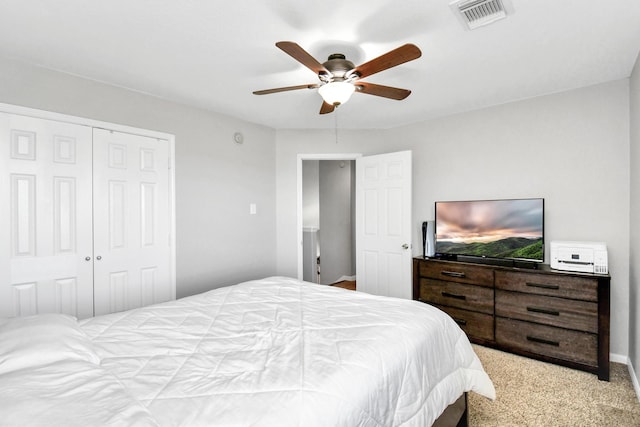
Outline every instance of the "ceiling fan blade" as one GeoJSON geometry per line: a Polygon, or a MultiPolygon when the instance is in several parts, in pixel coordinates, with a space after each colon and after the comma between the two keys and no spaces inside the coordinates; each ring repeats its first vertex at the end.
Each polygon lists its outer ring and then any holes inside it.
{"type": "Polygon", "coordinates": [[[276,42],[276,46],[305,66],[311,70],[316,74],[330,74],[326,68],[295,42],[285,41],[276,42]]]}
{"type": "Polygon", "coordinates": [[[323,103],[320,110],[320,114],[325,114],[333,112],[335,109],[335,105],[332,105],[326,102],[323,102],[323,103]]]}
{"type": "Polygon", "coordinates": [[[386,86],[370,83],[359,81],[358,80],[355,84],[357,92],[398,100],[403,100],[411,94],[410,90],[386,86]]]}
{"type": "Polygon", "coordinates": [[[303,89],[313,89],[319,87],[319,84],[306,84],[304,85],[292,86],[286,87],[276,88],[264,90],[254,91],[253,94],[258,95],[262,95],[274,93],[294,90],[303,89]]]}
{"type": "Polygon", "coordinates": [[[379,72],[418,58],[421,56],[421,52],[419,48],[412,44],[407,44],[388,52],[355,68],[354,71],[360,78],[363,78],[379,72]]]}

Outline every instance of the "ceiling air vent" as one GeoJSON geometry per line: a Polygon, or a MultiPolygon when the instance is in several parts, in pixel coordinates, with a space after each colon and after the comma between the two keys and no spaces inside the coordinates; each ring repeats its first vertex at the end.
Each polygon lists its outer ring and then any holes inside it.
{"type": "Polygon", "coordinates": [[[507,14],[513,13],[508,0],[458,0],[449,4],[453,10],[467,29],[474,29],[494,22],[501,19],[506,18],[507,14]]]}

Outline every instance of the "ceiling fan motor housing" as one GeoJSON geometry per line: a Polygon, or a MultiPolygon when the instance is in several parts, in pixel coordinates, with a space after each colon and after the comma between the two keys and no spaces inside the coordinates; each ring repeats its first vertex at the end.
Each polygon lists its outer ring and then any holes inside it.
{"type": "Polygon", "coordinates": [[[331,76],[327,76],[328,78],[327,82],[332,81],[343,81],[347,80],[352,76],[347,74],[354,69],[355,65],[350,61],[346,60],[345,55],[338,53],[334,53],[329,56],[327,61],[322,64],[331,74],[331,76]]]}

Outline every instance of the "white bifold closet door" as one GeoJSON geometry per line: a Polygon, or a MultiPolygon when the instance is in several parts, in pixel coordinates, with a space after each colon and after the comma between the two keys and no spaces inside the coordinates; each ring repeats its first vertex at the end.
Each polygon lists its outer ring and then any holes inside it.
{"type": "Polygon", "coordinates": [[[81,318],[138,307],[175,298],[175,287],[171,270],[172,258],[170,239],[170,196],[169,145],[167,140],[105,130],[82,125],[10,114],[0,113],[0,317],[22,316],[51,312],[65,313],[81,318]]]}
{"type": "Polygon", "coordinates": [[[169,210],[169,141],[101,129],[93,129],[94,160],[94,257],[94,301],[96,315],[119,311],[169,300],[174,298],[171,282],[171,264],[169,210]]]}
{"type": "Polygon", "coordinates": [[[0,316],[22,316],[47,312],[65,313],[81,318],[93,316],[92,213],[92,131],[90,127],[9,114],[0,113],[0,223],[0,316]]]}

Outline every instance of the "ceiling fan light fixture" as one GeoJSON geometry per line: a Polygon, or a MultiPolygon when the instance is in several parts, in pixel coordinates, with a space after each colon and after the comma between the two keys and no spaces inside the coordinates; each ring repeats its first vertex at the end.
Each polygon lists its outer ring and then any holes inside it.
{"type": "Polygon", "coordinates": [[[351,83],[343,81],[334,81],[321,86],[318,90],[319,93],[327,104],[337,106],[345,103],[348,101],[355,90],[355,86],[351,83]]]}
{"type": "Polygon", "coordinates": [[[337,106],[346,103],[355,91],[366,94],[397,100],[405,99],[412,92],[409,90],[363,82],[359,80],[420,57],[421,53],[420,49],[415,45],[408,43],[364,63],[356,67],[352,62],[347,60],[344,54],[337,53],[329,56],[326,62],[322,64],[296,43],[288,41],[276,42],[276,46],[317,75],[319,82],[307,84],[254,91],[254,95],[263,95],[294,90],[318,88],[319,93],[323,99],[319,114],[326,114],[334,112],[337,106]]]}

